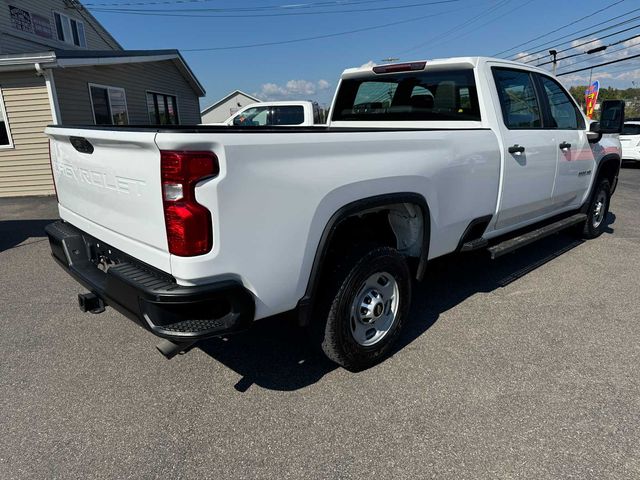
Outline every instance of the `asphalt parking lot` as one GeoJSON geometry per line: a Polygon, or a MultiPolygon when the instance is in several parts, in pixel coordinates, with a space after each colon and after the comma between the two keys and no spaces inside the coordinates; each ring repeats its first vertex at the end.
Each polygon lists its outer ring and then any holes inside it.
{"type": "Polygon", "coordinates": [[[493,262],[478,254],[442,259],[431,263],[426,281],[415,287],[412,321],[395,356],[373,369],[354,375],[307,352],[304,336],[287,320],[262,321],[247,333],[210,342],[168,362],[154,350],[156,338],[112,310],[96,316],[79,312],[75,296],[83,290],[52,261],[42,227],[57,216],[52,199],[0,200],[0,478],[275,478],[279,479],[424,478],[640,478],[640,168],[625,168],[612,204],[607,234],[586,244],[562,233],[493,262]]]}

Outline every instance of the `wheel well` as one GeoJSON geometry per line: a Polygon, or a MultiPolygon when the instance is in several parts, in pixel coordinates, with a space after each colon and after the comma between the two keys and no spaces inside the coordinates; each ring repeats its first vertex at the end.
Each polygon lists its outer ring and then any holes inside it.
{"type": "Polygon", "coordinates": [[[423,246],[424,219],[421,207],[410,203],[399,203],[397,204],[383,205],[353,214],[345,218],[338,224],[330,241],[329,249],[330,253],[341,251],[357,242],[370,242],[395,248],[402,254],[409,257],[420,257],[423,246]]]}
{"type": "Polygon", "coordinates": [[[415,272],[417,280],[422,279],[428,258],[430,235],[430,215],[428,206],[423,196],[410,192],[387,194],[363,199],[344,206],[334,214],[326,226],[316,252],[305,294],[300,300],[297,307],[300,325],[305,325],[309,323],[318,286],[326,272],[325,266],[339,257],[340,253],[357,241],[370,241],[395,248],[404,256],[417,258],[415,272]]]}
{"type": "Polygon", "coordinates": [[[608,157],[602,163],[598,173],[598,179],[602,178],[606,178],[609,182],[612,188],[615,183],[615,179],[619,172],[620,160],[616,157],[608,157]]]}

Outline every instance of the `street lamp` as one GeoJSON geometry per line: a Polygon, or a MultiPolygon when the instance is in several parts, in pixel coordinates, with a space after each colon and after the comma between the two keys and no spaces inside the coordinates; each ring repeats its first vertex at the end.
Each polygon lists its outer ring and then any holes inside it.
{"type": "Polygon", "coordinates": [[[552,59],[553,67],[553,74],[555,77],[557,65],[557,58],[556,60],[557,55],[557,51],[558,50],[553,49],[549,50],[549,54],[552,56],[553,60],[552,59]]]}
{"type": "MultiPolygon", "coordinates": [[[[596,47],[587,51],[586,54],[591,54],[596,53],[607,50],[607,45],[601,45],[603,46],[596,47]]],[[[590,75],[589,84],[591,86],[593,66],[590,70],[590,75]]]]}

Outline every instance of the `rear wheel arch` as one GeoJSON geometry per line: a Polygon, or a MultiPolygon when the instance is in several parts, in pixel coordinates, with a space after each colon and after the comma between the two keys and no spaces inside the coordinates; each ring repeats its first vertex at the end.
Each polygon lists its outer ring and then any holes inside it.
{"type": "MultiPolygon", "coordinates": [[[[316,250],[305,293],[298,303],[297,308],[300,325],[309,325],[313,305],[324,270],[325,265],[330,257],[330,251],[335,242],[340,240],[340,235],[348,234],[349,224],[369,215],[377,215],[383,212],[397,212],[397,207],[401,205],[409,205],[417,208],[420,214],[422,231],[420,250],[415,276],[419,281],[423,277],[428,259],[431,227],[430,212],[426,199],[422,195],[412,192],[398,192],[373,196],[357,200],[343,206],[334,213],[325,226],[316,250]]],[[[394,241],[400,242],[397,229],[392,225],[392,220],[389,220],[389,225],[381,228],[389,230],[378,232],[382,238],[389,238],[389,235],[394,235],[394,241]]],[[[390,240],[384,243],[389,244],[390,240]]]]}

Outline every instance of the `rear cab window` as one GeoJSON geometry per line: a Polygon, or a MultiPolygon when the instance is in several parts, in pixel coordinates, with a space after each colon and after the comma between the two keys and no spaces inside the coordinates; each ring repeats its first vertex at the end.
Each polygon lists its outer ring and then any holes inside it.
{"type": "Polygon", "coordinates": [[[336,100],[331,121],[481,121],[481,115],[473,69],[469,67],[443,70],[426,71],[373,75],[343,79],[336,100]]]}

